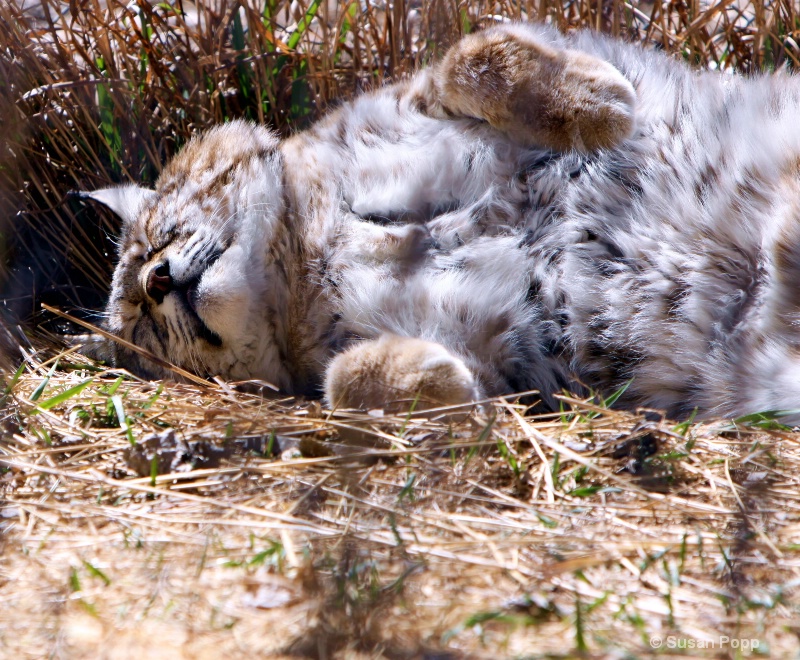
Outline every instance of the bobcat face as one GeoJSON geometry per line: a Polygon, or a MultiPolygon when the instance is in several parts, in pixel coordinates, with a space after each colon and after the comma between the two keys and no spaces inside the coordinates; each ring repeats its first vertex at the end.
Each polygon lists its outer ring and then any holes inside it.
{"type": "MultiPolygon", "coordinates": [[[[119,262],[113,278],[111,294],[106,313],[106,327],[112,333],[168,361],[200,375],[223,375],[232,379],[263,378],[280,382],[282,375],[269,317],[281,314],[271,288],[280,290],[282,282],[272,281],[269,254],[284,210],[277,141],[267,130],[243,123],[233,123],[216,129],[188,145],[164,171],[153,192],[133,187],[100,191],[90,195],[113,209],[124,219],[119,262]]],[[[164,368],[122,347],[117,347],[114,361],[148,377],[168,376],[164,368]]]]}

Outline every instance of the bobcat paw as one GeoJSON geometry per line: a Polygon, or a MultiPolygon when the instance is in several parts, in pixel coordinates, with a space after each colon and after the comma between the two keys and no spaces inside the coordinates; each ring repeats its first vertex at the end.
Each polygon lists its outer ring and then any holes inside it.
{"type": "Polygon", "coordinates": [[[616,146],[632,132],[634,123],[635,92],[630,82],[611,64],[586,53],[552,46],[538,39],[534,28],[523,25],[509,25],[489,29],[464,38],[450,49],[437,69],[435,79],[438,99],[447,114],[481,118],[522,144],[540,146],[561,151],[572,149],[587,151],[616,146]]]}
{"type": "Polygon", "coordinates": [[[462,360],[450,353],[445,347],[429,341],[386,334],[376,340],[362,341],[335,357],[328,367],[325,382],[325,393],[328,404],[336,408],[386,408],[409,407],[414,401],[416,410],[442,406],[467,404],[480,398],[479,389],[471,373],[462,360]]]}

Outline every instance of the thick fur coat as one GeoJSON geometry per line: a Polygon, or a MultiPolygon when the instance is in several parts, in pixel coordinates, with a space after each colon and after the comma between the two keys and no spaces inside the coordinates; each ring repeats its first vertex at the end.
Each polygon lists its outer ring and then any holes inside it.
{"type": "MultiPolygon", "coordinates": [[[[325,392],[330,406],[375,406],[417,397],[431,405],[537,389],[545,406],[560,390],[612,392],[628,383],[619,404],[660,409],[673,416],[738,414],[800,407],[800,78],[782,74],[752,78],[694,71],[667,56],[587,32],[565,36],[539,25],[506,25],[466,37],[434,67],[340,107],[308,130],[281,142],[265,128],[234,121],[193,140],[165,169],[153,192],[133,186],[92,193],[124,218],[121,249],[105,320],[108,330],[186,369],[205,375],[268,380],[289,393],[325,392]]],[[[115,347],[114,361],[149,376],[167,373],[128,349],[115,347]]]]}

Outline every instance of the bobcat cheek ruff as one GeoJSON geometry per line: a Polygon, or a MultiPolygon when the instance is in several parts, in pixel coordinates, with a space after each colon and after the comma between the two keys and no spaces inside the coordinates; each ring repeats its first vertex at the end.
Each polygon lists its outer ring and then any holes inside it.
{"type": "MultiPolygon", "coordinates": [[[[628,384],[619,405],[660,408],[673,415],[736,415],[765,409],[800,409],[800,295],[800,131],[800,79],[785,75],[745,78],[696,72],[665,56],[583,31],[566,37],[542,25],[498,26],[463,39],[439,63],[410,79],[359,97],[288,140],[279,141],[266,129],[239,121],[214,128],[192,142],[166,167],[153,192],[132,186],[90,194],[124,218],[120,256],[106,313],[108,330],[196,373],[270,381],[290,393],[324,393],[332,406],[374,406],[387,399],[458,404],[489,395],[538,390],[546,406],[558,390],[589,387],[608,393],[628,384]]],[[[115,348],[115,362],[149,376],[167,375],[134,354],[115,348]]]]}

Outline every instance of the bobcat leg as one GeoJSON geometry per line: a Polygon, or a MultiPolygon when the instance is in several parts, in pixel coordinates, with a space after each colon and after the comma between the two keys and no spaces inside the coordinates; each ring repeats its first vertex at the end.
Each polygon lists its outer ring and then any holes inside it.
{"type": "Polygon", "coordinates": [[[482,119],[521,143],[559,150],[577,149],[583,151],[616,146],[631,133],[634,123],[635,92],[632,85],[609,63],[583,52],[561,48],[545,43],[531,26],[518,24],[496,27],[465,37],[450,49],[433,73],[436,99],[446,114],[482,119]]]}
{"type": "Polygon", "coordinates": [[[328,367],[325,382],[325,392],[328,405],[337,408],[379,408],[402,401],[406,401],[406,407],[416,400],[415,409],[421,409],[451,405],[467,404],[480,398],[479,389],[471,373],[463,362],[438,343],[386,334],[375,340],[362,341],[335,357],[328,367]]]}

